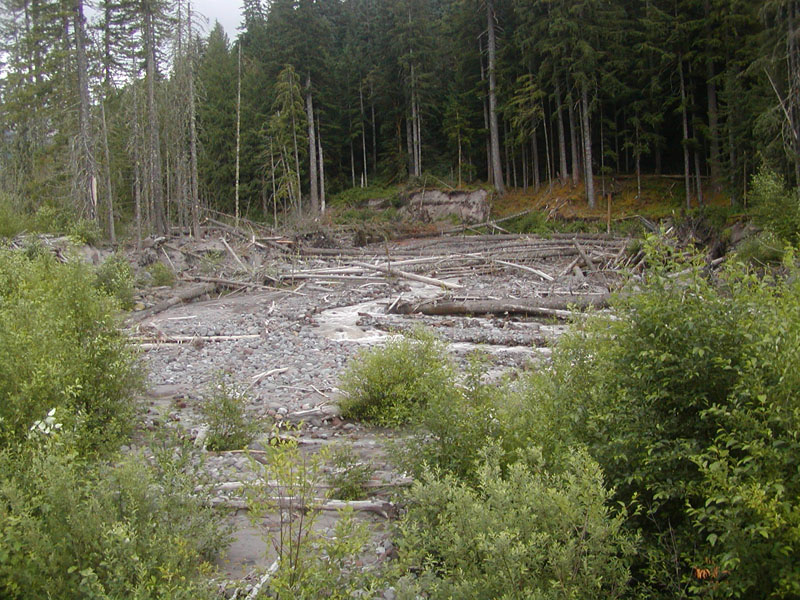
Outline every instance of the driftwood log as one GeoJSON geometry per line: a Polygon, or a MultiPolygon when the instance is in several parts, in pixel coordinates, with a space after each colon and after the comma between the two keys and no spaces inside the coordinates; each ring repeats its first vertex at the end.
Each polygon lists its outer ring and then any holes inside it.
{"type": "Polygon", "coordinates": [[[570,309],[574,307],[580,309],[591,307],[601,308],[607,305],[608,295],[599,295],[597,296],[568,296],[541,298],[534,301],[528,300],[471,300],[465,301],[435,300],[420,302],[398,302],[391,311],[396,314],[412,314],[419,313],[431,316],[474,315],[488,314],[497,315],[511,314],[520,315],[553,317],[562,319],[567,318],[571,315],[570,309]]]}
{"type": "Polygon", "coordinates": [[[149,308],[133,314],[128,318],[128,323],[137,323],[177,305],[185,302],[189,302],[201,296],[208,294],[213,294],[217,289],[217,284],[209,282],[198,286],[194,286],[180,291],[173,296],[149,308]]]}

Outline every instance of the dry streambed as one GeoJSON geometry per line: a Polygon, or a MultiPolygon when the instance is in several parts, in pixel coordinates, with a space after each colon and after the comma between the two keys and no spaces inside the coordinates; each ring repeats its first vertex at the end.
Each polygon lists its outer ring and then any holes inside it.
{"type": "MultiPolygon", "coordinates": [[[[362,560],[367,563],[383,560],[393,552],[386,519],[392,516],[391,493],[409,481],[394,469],[386,454],[386,440],[401,434],[342,420],[336,407],[337,382],[343,368],[358,349],[421,325],[434,330],[459,360],[478,348],[489,355],[493,374],[546,358],[552,343],[564,329],[563,312],[569,304],[598,303],[616,283],[626,241],[610,239],[543,239],[520,236],[483,236],[414,240],[359,249],[349,248],[287,254],[275,240],[268,245],[236,235],[228,241],[170,243],[147,252],[164,255],[185,281],[180,289],[164,289],[131,319],[133,336],[142,349],[150,373],[147,424],[151,429],[164,425],[182,429],[201,447],[206,428],[199,408],[216,378],[223,374],[248,390],[247,413],[264,427],[249,452],[206,452],[202,467],[215,504],[232,508],[236,538],[220,568],[229,580],[251,580],[271,563],[272,553],[262,538],[265,530],[277,526],[273,517],[251,524],[243,498],[245,484],[261,476],[257,461],[275,423],[291,423],[302,451],[313,453],[323,446],[346,443],[373,472],[365,501],[353,505],[359,518],[372,524],[373,538],[362,560]],[[212,284],[201,296],[183,295],[192,302],[170,301],[203,279],[212,284]],[[203,256],[225,257],[211,275],[203,256]],[[455,311],[428,311],[419,315],[421,306],[454,306],[455,311]],[[493,307],[489,315],[469,315],[470,306],[493,307]],[[543,312],[529,311],[524,307],[541,307],[543,312]],[[235,293],[218,294],[224,288],[235,293]]],[[[317,527],[332,527],[339,503],[325,503],[317,527]]]]}

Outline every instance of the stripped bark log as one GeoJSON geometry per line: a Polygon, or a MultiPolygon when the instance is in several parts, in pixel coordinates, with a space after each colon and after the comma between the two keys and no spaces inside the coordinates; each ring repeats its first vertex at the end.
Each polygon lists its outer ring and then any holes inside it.
{"type": "MultiPolygon", "coordinates": [[[[308,502],[304,502],[302,498],[281,496],[277,496],[265,499],[268,505],[272,504],[275,508],[311,511],[337,512],[349,508],[356,512],[371,512],[388,519],[395,514],[395,507],[391,502],[376,500],[362,500],[350,501],[336,500],[312,499],[308,502]]],[[[219,507],[237,510],[249,510],[247,501],[240,499],[213,498],[209,502],[212,507],[219,507]]]]}
{"type": "Polygon", "coordinates": [[[472,315],[491,314],[495,315],[514,314],[521,315],[554,317],[562,319],[568,318],[573,314],[569,309],[573,307],[580,309],[591,307],[606,307],[608,295],[590,296],[575,296],[542,298],[534,301],[520,300],[499,301],[495,300],[475,300],[462,302],[445,300],[435,300],[418,303],[406,302],[398,303],[392,311],[396,314],[410,314],[419,313],[431,316],[472,315]]]}
{"type": "Polygon", "coordinates": [[[388,275],[411,280],[439,287],[450,289],[461,289],[461,285],[451,283],[436,279],[382,266],[359,262],[353,262],[354,265],[364,268],[384,273],[388,275]]]}
{"type": "Polygon", "coordinates": [[[208,294],[213,294],[217,289],[217,283],[205,283],[205,284],[185,289],[180,291],[172,297],[154,306],[139,312],[130,315],[126,321],[130,324],[137,323],[179,304],[192,301],[199,297],[208,294]]]}

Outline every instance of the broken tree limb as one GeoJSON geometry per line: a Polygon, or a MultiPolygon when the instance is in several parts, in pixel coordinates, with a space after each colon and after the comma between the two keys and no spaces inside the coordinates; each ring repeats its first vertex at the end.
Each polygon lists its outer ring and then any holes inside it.
{"type": "Polygon", "coordinates": [[[255,600],[260,594],[261,590],[278,570],[280,563],[280,556],[272,564],[256,585],[252,589],[245,600],[255,600]]]}
{"type": "Polygon", "coordinates": [[[228,243],[224,237],[220,237],[220,240],[231,255],[235,260],[242,268],[246,273],[250,273],[252,271],[242,261],[228,243]]]}
{"type": "Polygon", "coordinates": [[[144,344],[179,344],[209,342],[216,342],[235,341],[253,339],[259,339],[261,336],[257,334],[245,334],[243,335],[229,335],[207,336],[186,336],[144,337],[134,337],[130,338],[132,342],[144,344]]]}
{"type": "Polygon", "coordinates": [[[591,271],[597,271],[593,261],[577,241],[575,241],[574,244],[585,264],[587,268],[591,271]]]}
{"type": "Polygon", "coordinates": [[[551,282],[554,281],[554,278],[548,274],[538,269],[531,267],[523,265],[513,263],[502,260],[494,260],[495,263],[532,273],[547,281],[551,282]]]}
{"type": "Polygon", "coordinates": [[[364,268],[384,273],[388,275],[411,280],[442,288],[443,287],[449,289],[462,289],[461,285],[455,284],[441,280],[402,271],[388,267],[359,262],[354,261],[352,264],[364,268]]]}
{"type": "Polygon", "coordinates": [[[159,303],[149,308],[130,315],[127,319],[128,323],[137,323],[179,304],[191,301],[201,296],[214,293],[217,288],[217,283],[206,283],[199,286],[196,286],[180,291],[170,298],[159,303]]]}
{"type": "MultiPolygon", "coordinates": [[[[328,500],[317,498],[305,501],[301,498],[288,496],[275,496],[264,499],[266,503],[277,508],[307,511],[311,510],[329,512],[337,512],[349,508],[356,512],[371,512],[387,518],[395,513],[395,507],[391,502],[376,500],[358,500],[354,501],[328,500]]],[[[240,499],[213,498],[209,501],[211,506],[241,510],[249,510],[247,501],[240,499]]]]}
{"type": "Polygon", "coordinates": [[[419,313],[431,316],[466,315],[492,314],[497,315],[511,314],[552,317],[563,319],[569,318],[572,314],[569,308],[574,307],[580,309],[590,307],[605,307],[607,302],[607,295],[600,296],[575,296],[542,298],[534,301],[516,300],[511,301],[499,300],[477,300],[462,302],[443,300],[424,301],[420,303],[404,302],[397,305],[393,312],[397,314],[410,314],[419,313]]]}

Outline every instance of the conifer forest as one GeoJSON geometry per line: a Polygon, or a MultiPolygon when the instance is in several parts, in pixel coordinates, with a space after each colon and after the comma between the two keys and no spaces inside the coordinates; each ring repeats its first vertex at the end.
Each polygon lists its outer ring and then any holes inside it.
{"type": "Polygon", "coordinates": [[[272,218],[290,208],[324,209],[326,196],[374,181],[397,182],[429,173],[457,184],[489,181],[495,189],[534,188],[554,179],[585,184],[587,204],[596,203],[598,174],[680,174],[687,205],[700,203],[710,191],[724,191],[735,204],[746,195],[749,179],[764,163],[795,184],[800,176],[800,72],[797,35],[798,7],[794,0],[531,0],[275,1],[244,0],[242,25],[235,39],[195,12],[189,0],[71,2],[11,0],[3,3],[2,190],[30,209],[46,204],[67,205],[111,230],[120,215],[148,230],[165,232],[168,224],[189,225],[202,209],[272,218]]]}

